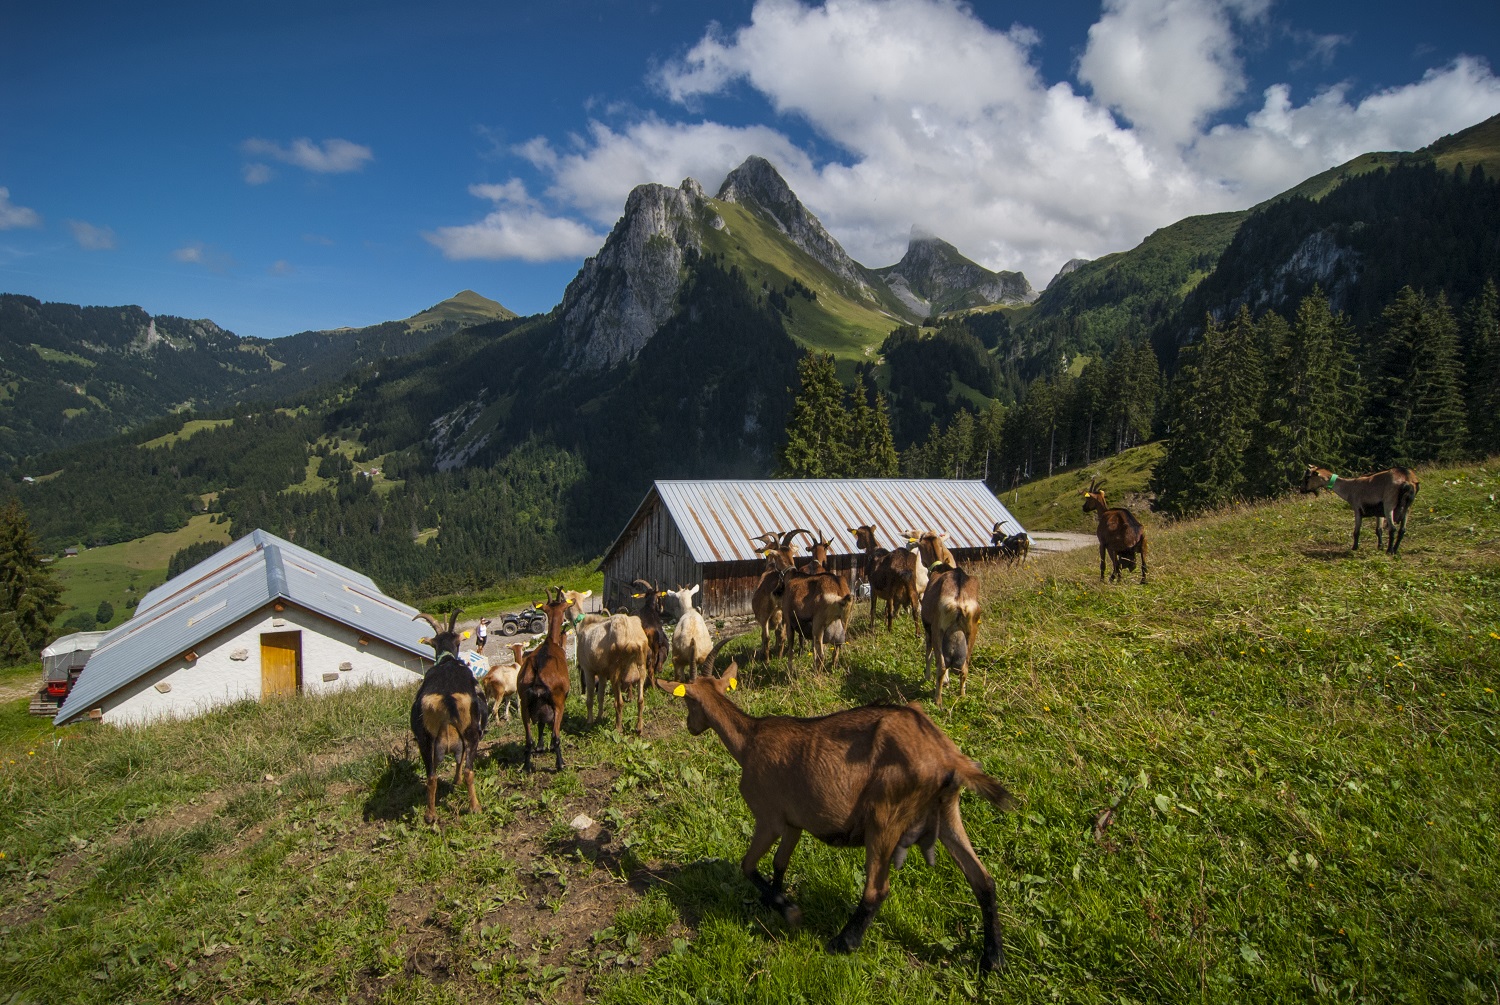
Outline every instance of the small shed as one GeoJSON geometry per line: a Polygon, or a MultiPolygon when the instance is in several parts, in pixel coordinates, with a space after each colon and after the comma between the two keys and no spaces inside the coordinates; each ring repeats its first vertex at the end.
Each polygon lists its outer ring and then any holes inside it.
{"type": "Polygon", "coordinates": [[[982,481],[929,479],[782,479],[774,480],[656,481],[602,560],[605,604],[613,609],[626,605],[632,580],[641,578],[666,588],[702,583],[697,607],[713,616],[749,613],[752,594],[766,566],[752,539],[766,532],[805,528],[833,540],[830,566],[852,576],[860,560],[849,528],[874,523],[879,545],[892,550],[905,544],[902,532],[911,529],[947,532],[947,544],[959,561],[974,561],[988,545],[997,522],[1008,535],[1024,529],[982,481]]]}
{"type": "Polygon", "coordinates": [[[316,693],[371,683],[398,686],[417,683],[433,661],[426,622],[413,622],[416,609],[384,595],[369,578],[258,529],[146,594],[130,619],[101,637],[54,721],[58,725],[85,718],[125,724],[165,717],[190,717],[225,702],[288,693],[316,693]]]}

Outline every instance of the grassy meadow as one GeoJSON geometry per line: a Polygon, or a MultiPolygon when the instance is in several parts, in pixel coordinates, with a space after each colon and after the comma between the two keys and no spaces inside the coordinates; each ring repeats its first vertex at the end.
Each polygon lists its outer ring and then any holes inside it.
{"type": "Polygon", "coordinates": [[[130,616],[127,599],[139,600],[147,592],[165,581],[168,562],[173,554],[190,544],[213,540],[228,542],[228,524],[212,523],[208,513],[191,516],[186,527],[169,533],[157,533],[132,541],[82,550],[78,555],[58,560],[53,567],[62,588],[63,609],[55,620],[58,625],[76,611],[94,612],[101,601],[108,599],[115,609],[115,620],[99,628],[112,627],[130,616]]]}
{"type": "Polygon", "coordinates": [[[1105,488],[1110,505],[1126,505],[1149,520],[1148,507],[1139,499],[1148,493],[1152,470],[1166,450],[1162,443],[1156,442],[1129,449],[1091,464],[1071,468],[1046,478],[1040,478],[1000,494],[1001,500],[1012,514],[1029,530],[1064,531],[1093,533],[1097,523],[1096,517],[1082,512],[1081,493],[1095,476],[1106,479],[1105,488]]]}
{"type": "MultiPolygon", "coordinates": [[[[581,723],[581,702],[570,700],[563,773],[519,771],[519,721],[493,723],[478,773],[482,813],[470,816],[444,781],[437,827],[422,827],[423,788],[405,724],[411,694],[381,690],[237,705],[188,722],[133,729],[78,727],[0,739],[0,987],[16,1002],[471,1002],[1058,1002],[1496,1001],[1500,994],[1500,873],[1493,864],[1500,766],[1500,460],[1426,472],[1401,556],[1348,551],[1349,510],[1331,496],[1297,498],[1153,529],[1150,583],[1099,584],[1091,552],[1056,555],[986,575],[987,611],[966,695],[929,712],[963,749],[1020,796],[1020,810],[1003,814],[971,795],[962,802],[968,834],[999,885],[1008,970],[979,982],[979,912],[957,867],[941,853],[935,869],[912,856],[857,955],[829,956],[821,947],[844,923],[862,884],[863,854],[803,841],[787,875],[804,924],[790,931],[737,873],[752,821],[737,792],[738,770],[713,733],[690,738],[673,699],[651,694],[644,739],[581,723]]],[[[816,714],[859,703],[930,697],[913,631],[870,633],[862,610],[836,673],[752,665],[735,699],[753,713],[816,714]]]]}

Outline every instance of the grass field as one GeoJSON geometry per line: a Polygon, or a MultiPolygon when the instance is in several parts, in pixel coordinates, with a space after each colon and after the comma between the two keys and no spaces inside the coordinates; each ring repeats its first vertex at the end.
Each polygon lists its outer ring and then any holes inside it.
{"type": "MultiPolygon", "coordinates": [[[[186,723],[127,730],[81,727],[0,743],[0,985],[19,1001],[704,1002],[1495,1002],[1500,995],[1500,873],[1493,864],[1500,777],[1500,461],[1426,472],[1401,556],[1348,552],[1349,512],[1337,499],[1304,497],[1163,527],[1153,540],[1150,584],[1100,585],[1090,556],[1061,554],[985,577],[987,612],[966,696],[931,714],[962,748],[1020,796],[1020,810],[1003,815],[971,795],[962,801],[969,835],[997,882],[1009,969],[982,985],[975,972],[979,911],[951,859],[929,868],[913,855],[857,955],[828,956],[821,946],[844,923],[862,881],[862,854],[803,841],[787,875],[805,921],[790,931],[737,874],[750,827],[734,764],[713,733],[690,738],[673,699],[652,694],[644,740],[585,724],[570,700],[562,774],[518,770],[519,723],[495,723],[478,773],[483,812],[470,816],[444,781],[438,827],[421,826],[422,787],[404,726],[410,694],[378,690],[234,706],[186,723]],[[568,825],[582,811],[596,822],[579,833],[568,825]]],[[[860,616],[838,672],[754,668],[734,698],[755,714],[815,714],[859,703],[929,696],[911,631],[869,634],[860,616]]]]}
{"type": "Polygon", "coordinates": [[[140,599],[146,592],[165,581],[168,562],[175,552],[191,544],[209,540],[228,541],[228,524],[211,523],[208,513],[189,517],[188,525],[171,533],[159,533],[128,542],[88,549],[75,556],[59,560],[53,567],[63,589],[62,600],[65,608],[55,621],[58,625],[77,610],[94,612],[102,600],[109,600],[116,611],[114,621],[100,628],[110,627],[128,618],[127,598],[140,599]]]}
{"type": "Polygon", "coordinates": [[[1154,522],[1137,499],[1147,493],[1152,469],[1164,454],[1165,444],[1156,442],[1127,450],[1118,455],[1027,483],[1014,490],[999,493],[1001,500],[1015,517],[1029,530],[1071,531],[1093,533],[1097,522],[1095,516],[1082,514],[1081,493],[1095,476],[1106,478],[1105,490],[1110,504],[1130,506],[1149,523],[1154,522]]]}
{"type": "Polygon", "coordinates": [[[185,422],[180,430],[150,440],[137,445],[142,449],[149,449],[164,446],[190,438],[197,433],[203,431],[233,424],[233,418],[221,419],[195,419],[185,422]]]}

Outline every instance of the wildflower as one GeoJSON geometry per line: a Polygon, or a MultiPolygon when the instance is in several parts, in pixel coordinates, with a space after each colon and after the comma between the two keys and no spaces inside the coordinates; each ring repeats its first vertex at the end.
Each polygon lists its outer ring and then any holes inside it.
{"type": "Polygon", "coordinates": [[[1500,639],[1500,635],[1494,632],[1490,632],[1489,634],[1491,638],[1500,639]]]}
{"type": "Polygon", "coordinates": [[[1493,693],[1493,689],[1488,687],[1484,689],[1486,693],[1493,693]]]}
{"type": "Polygon", "coordinates": [[[1305,629],[1305,633],[1309,633],[1313,630],[1311,629],[1313,628],[1309,627],[1305,629]]]}
{"type": "Polygon", "coordinates": [[[1044,705],[1044,711],[1048,712],[1052,711],[1049,705],[1044,705]]]}
{"type": "Polygon", "coordinates": [[[1399,666],[1405,666],[1404,661],[1398,661],[1396,665],[1399,666]]]}
{"type": "Polygon", "coordinates": [[[28,750],[27,754],[29,755],[27,756],[34,756],[36,751],[32,750],[28,750]]]}

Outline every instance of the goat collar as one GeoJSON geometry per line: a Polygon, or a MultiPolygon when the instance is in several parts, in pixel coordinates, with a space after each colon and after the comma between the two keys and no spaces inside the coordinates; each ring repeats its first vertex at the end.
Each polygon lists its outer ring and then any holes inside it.
{"type": "Polygon", "coordinates": [[[1338,479],[1337,475],[1331,472],[1325,487],[1331,490],[1338,479]]]}

